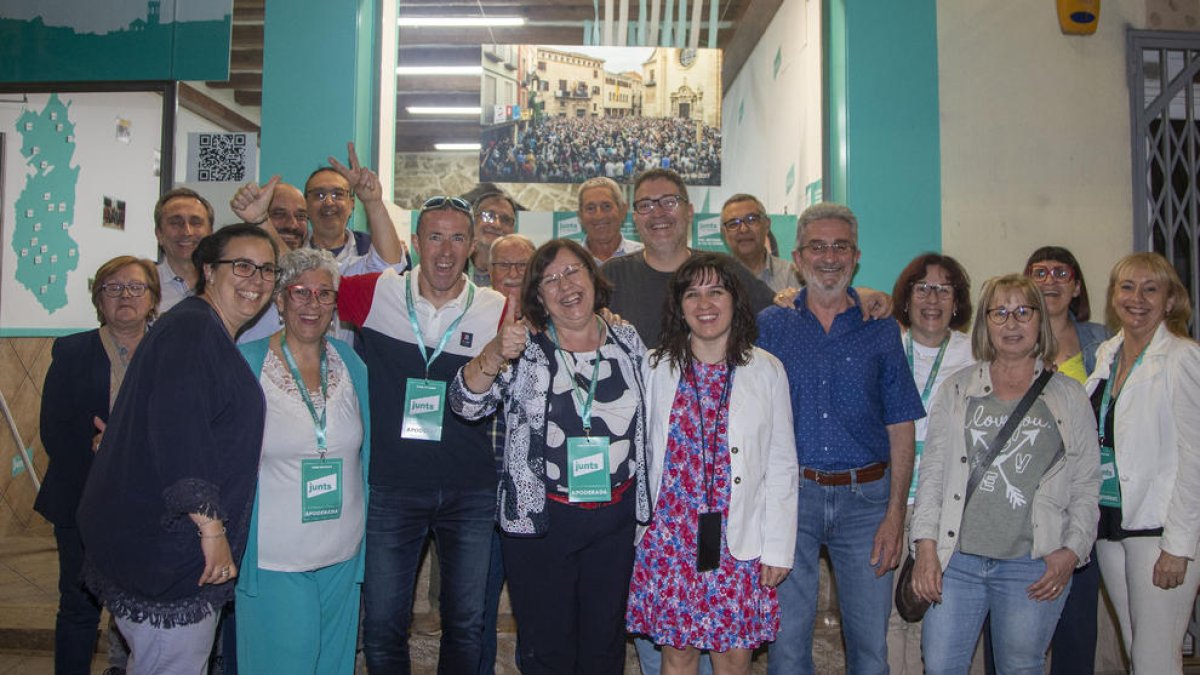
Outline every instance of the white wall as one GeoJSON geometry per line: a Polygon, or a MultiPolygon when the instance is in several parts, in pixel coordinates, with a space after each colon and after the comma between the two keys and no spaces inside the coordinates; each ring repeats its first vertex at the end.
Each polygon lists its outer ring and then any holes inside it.
{"type": "Polygon", "coordinates": [[[987,277],[1020,270],[1029,253],[1041,245],[1066,245],[1082,262],[1096,320],[1103,321],[1104,290],[1112,263],[1133,249],[1129,95],[1126,80],[1126,29],[1142,27],[1145,0],[1104,3],[1097,34],[1081,37],[1061,34],[1053,2],[1046,0],[1008,0],[999,3],[976,0],[939,0],[937,4],[940,84],[943,227],[943,251],[959,259],[970,272],[977,292],[987,277]]]}
{"type": "MultiPolygon", "coordinates": [[[[805,186],[821,177],[821,21],[819,0],[785,0],[725,96],[722,110],[723,150],[722,187],[710,189],[708,195],[711,211],[718,211],[725,198],[739,192],[751,193],[759,198],[770,213],[795,213],[803,208],[805,186]],[[787,183],[788,171],[795,166],[794,180],[789,191],[787,183]],[[778,73],[774,74],[774,63],[777,53],[781,57],[778,73]]],[[[703,196],[695,203],[703,204],[703,196]]]]}

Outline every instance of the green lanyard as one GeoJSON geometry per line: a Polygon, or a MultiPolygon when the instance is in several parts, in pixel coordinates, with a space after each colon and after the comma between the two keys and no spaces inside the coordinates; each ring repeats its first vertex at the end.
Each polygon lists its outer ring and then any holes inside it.
{"type": "Polygon", "coordinates": [[[286,326],[281,334],[281,348],[287,365],[313,421],[320,458],[324,460],[327,449],[327,436],[328,381],[327,346],[324,339],[321,340],[320,361],[320,382],[322,397],[325,403],[319,416],[305,384],[295,360],[287,343],[286,326]]]}
{"type": "MultiPolygon", "coordinates": [[[[591,423],[591,415],[599,373],[599,367],[601,359],[600,352],[600,346],[596,351],[596,356],[593,366],[593,370],[586,400],[582,399],[581,389],[573,373],[569,376],[572,383],[572,393],[581,410],[581,418],[585,435],[590,437],[591,423]]],[[[565,366],[569,363],[558,339],[556,330],[552,320],[548,324],[548,332],[565,366]]],[[[596,317],[598,329],[602,330],[603,324],[600,318],[596,317]]]]}
{"type": "Polygon", "coordinates": [[[444,349],[450,337],[459,325],[472,303],[475,290],[474,284],[468,282],[468,293],[466,303],[462,312],[450,325],[442,336],[432,355],[428,353],[414,307],[414,302],[411,287],[415,281],[409,279],[405,285],[408,314],[417,344],[425,361],[425,380],[429,380],[429,370],[432,364],[444,349]]]}
{"type": "MultiPolygon", "coordinates": [[[[1104,438],[1104,433],[1108,411],[1112,403],[1112,393],[1115,380],[1119,371],[1123,352],[1123,344],[1118,349],[1114,358],[1110,372],[1103,391],[1099,413],[1099,426],[1102,446],[1113,447],[1112,442],[1106,442],[1114,439],[1104,438]]],[[[1126,376],[1125,381],[1127,383],[1134,370],[1142,362],[1146,349],[1144,347],[1135,360],[1126,376]]]]}
{"type": "MultiPolygon", "coordinates": [[[[927,409],[929,400],[936,381],[939,370],[950,339],[949,333],[943,340],[940,345],[939,350],[921,394],[922,405],[927,409]]],[[[915,376],[914,361],[914,350],[911,330],[904,337],[907,360],[911,370],[915,376]]]]}

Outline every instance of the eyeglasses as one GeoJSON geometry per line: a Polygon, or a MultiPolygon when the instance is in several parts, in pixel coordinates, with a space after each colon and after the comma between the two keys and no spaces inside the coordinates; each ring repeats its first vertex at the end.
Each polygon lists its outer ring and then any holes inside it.
{"type": "Polygon", "coordinates": [[[1029,323],[1038,308],[1024,304],[1011,309],[1006,307],[998,307],[986,310],[986,314],[990,322],[994,325],[1001,326],[1006,324],[1010,316],[1015,318],[1018,323],[1029,323]]]}
{"type": "Polygon", "coordinates": [[[278,269],[273,263],[266,263],[259,265],[247,259],[225,259],[215,261],[213,265],[222,264],[230,264],[234,275],[241,277],[248,278],[252,277],[257,270],[264,281],[274,282],[278,273],[278,269]]]}
{"type": "Polygon", "coordinates": [[[945,299],[952,298],[954,294],[954,286],[947,284],[937,284],[922,282],[917,282],[912,285],[914,298],[925,299],[932,293],[936,293],[939,299],[945,299]]]}
{"type": "Polygon", "coordinates": [[[765,220],[765,216],[756,213],[752,213],[745,216],[736,218],[732,218],[726,221],[722,222],[722,227],[728,230],[733,231],[741,228],[743,225],[752,229],[756,227],[765,220]]]}
{"type": "Polygon", "coordinates": [[[1036,264],[1031,266],[1028,275],[1037,282],[1044,282],[1050,280],[1051,278],[1055,281],[1066,282],[1074,278],[1074,271],[1070,266],[1060,265],[1053,266],[1036,264]]]}
{"type": "Polygon", "coordinates": [[[450,208],[464,213],[473,218],[474,215],[470,204],[461,198],[450,196],[441,195],[428,198],[422,205],[421,210],[422,214],[428,211],[450,208]]]}
{"type": "Polygon", "coordinates": [[[520,274],[524,274],[528,266],[528,262],[491,261],[493,262],[489,263],[500,271],[508,273],[516,272],[520,274]]]}
{"type": "Polygon", "coordinates": [[[480,220],[487,223],[499,223],[510,228],[515,226],[515,218],[506,214],[501,214],[495,211],[489,210],[485,210],[478,213],[480,220]]]}
{"type": "Polygon", "coordinates": [[[656,206],[664,212],[674,212],[680,203],[687,203],[687,198],[681,195],[669,195],[658,198],[646,198],[634,202],[633,207],[635,212],[643,215],[651,213],[656,206]]]}
{"type": "Polygon", "coordinates": [[[147,284],[138,282],[121,283],[117,282],[106,282],[99,287],[106,297],[116,298],[121,297],[126,290],[131,297],[140,297],[144,295],[148,287],[147,284]]]}
{"type": "Polygon", "coordinates": [[[295,303],[300,304],[308,304],[314,297],[319,304],[328,306],[336,303],[338,295],[338,291],[331,289],[314,289],[299,284],[287,286],[286,291],[290,300],[295,303]]]}
{"type": "Polygon", "coordinates": [[[307,223],[308,216],[306,211],[298,211],[291,213],[282,209],[278,209],[269,211],[268,215],[271,220],[276,221],[296,221],[302,223],[307,223]]]}
{"type": "Polygon", "coordinates": [[[330,198],[335,202],[339,202],[345,200],[352,194],[346,190],[337,188],[335,189],[315,189],[307,190],[305,194],[309,197],[321,202],[325,202],[326,198],[330,198]]]}
{"type": "Polygon", "coordinates": [[[575,264],[564,267],[561,272],[543,277],[541,281],[540,285],[543,290],[551,290],[556,292],[561,289],[561,285],[564,280],[568,280],[576,283],[578,274],[583,268],[582,264],[575,264]]]}
{"type": "Polygon", "coordinates": [[[814,242],[798,247],[799,250],[807,250],[813,255],[819,256],[823,255],[827,252],[831,252],[838,256],[844,256],[856,251],[856,246],[850,242],[844,241],[827,242],[819,241],[814,242]]]}

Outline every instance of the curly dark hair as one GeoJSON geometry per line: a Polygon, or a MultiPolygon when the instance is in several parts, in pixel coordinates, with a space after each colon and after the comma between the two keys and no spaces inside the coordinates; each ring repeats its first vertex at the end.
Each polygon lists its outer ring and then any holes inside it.
{"type": "Polygon", "coordinates": [[[1069,249],[1059,246],[1044,246],[1035,250],[1027,260],[1024,270],[1025,275],[1030,276],[1032,265],[1039,262],[1056,262],[1065,264],[1072,269],[1074,280],[1078,282],[1080,287],[1080,294],[1071,300],[1068,309],[1078,322],[1087,322],[1091,317],[1089,295],[1080,264],[1069,249]]]}
{"type": "Polygon", "coordinates": [[[893,288],[893,317],[906,329],[912,326],[908,311],[911,298],[913,285],[925,275],[929,266],[937,266],[943,269],[954,291],[954,313],[949,323],[950,330],[964,330],[971,321],[972,306],[970,298],[970,280],[968,274],[958,261],[949,256],[931,252],[927,252],[916,257],[905,267],[898,277],[893,288]]]}
{"type": "Polygon", "coordinates": [[[664,357],[678,370],[691,367],[690,329],[683,314],[682,301],[687,290],[695,284],[713,278],[730,293],[733,307],[733,315],[726,350],[726,362],[733,366],[742,366],[748,363],[753,346],[758,336],[757,324],[745,291],[737,276],[736,261],[726,255],[708,252],[697,252],[673,273],[668,283],[668,292],[663,315],[660,348],[651,358],[651,366],[657,366],[664,357]]]}
{"type": "Polygon", "coordinates": [[[577,242],[567,239],[552,239],[538,247],[529,261],[521,292],[521,308],[525,318],[537,329],[545,330],[548,323],[549,315],[540,296],[540,286],[547,268],[562,250],[568,251],[579,259],[588,273],[594,288],[593,312],[609,305],[612,289],[612,285],[601,273],[592,255],[577,242]]]}

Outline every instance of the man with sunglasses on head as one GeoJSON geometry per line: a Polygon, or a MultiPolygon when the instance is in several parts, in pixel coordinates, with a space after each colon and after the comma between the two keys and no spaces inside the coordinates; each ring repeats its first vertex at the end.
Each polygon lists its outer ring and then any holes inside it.
{"type": "Polygon", "coordinates": [[[441,574],[441,641],[438,672],[475,673],[480,661],[485,590],[493,531],[497,478],[486,423],[465,421],[447,411],[446,390],[451,380],[497,333],[507,299],[493,289],[477,287],[463,272],[474,247],[472,205],[457,197],[437,196],[424,201],[411,243],[421,263],[407,275],[390,269],[381,273],[343,277],[339,289],[338,316],[359,328],[363,355],[370,375],[371,435],[370,497],[367,522],[364,592],[364,654],[371,673],[410,673],[408,640],[415,583],[423,544],[432,532],[441,574]]]}
{"type": "MultiPolygon", "coordinates": [[[[281,251],[294,250],[306,244],[312,248],[324,248],[333,254],[342,276],[382,271],[390,267],[401,273],[409,266],[407,253],[384,203],[382,184],[372,169],[360,166],[352,141],[348,146],[348,167],[329,156],[329,166],[319,168],[309,176],[304,193],[275,176],[262,186],[252,182],[243,185],[229,202],[233,213],[246,222],[261,225],[276,241],[281,251]],[[347,224],[354,207],[355,195],[362,199],[370,234],[349,230],[347,224]],[[312,220],[312,236],[308,237],[308,222],[312,220]]],[[[271,335],[279,329],[280,319],[274,303],[270,303],[262,316],[243,330],[238,339],[238,343],[248,343],[271,335]]],[[[354,331],[341,320],[331,324],[331,335],[350,344],[354,344],[354,331]]]]}
{"type": "Polygon", "coordinates": [[[727,199],[722,208],[720,216],[724,240],[732,255],[757,278],[767,284],[774,292],[797,285],[797,276],[792,263],[771,254],[767,244],[771,225],[771,221],[763,204],[754,195],[739,193],[727,199]]]}

